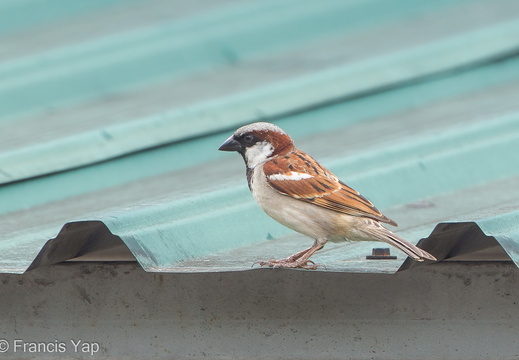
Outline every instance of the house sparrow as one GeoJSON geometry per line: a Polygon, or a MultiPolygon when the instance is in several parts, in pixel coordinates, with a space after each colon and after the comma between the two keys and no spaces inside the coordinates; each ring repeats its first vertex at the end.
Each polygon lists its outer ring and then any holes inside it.
{"type": "Polygon", "coordinates": [[[381,223],[397,226],[395,222],[382,214],[370,201],[341,181],[333,174],[309,155],[296,148],[290,136],[276,125],[263,122],[257,122],[240,128],[219,147],[220,151],[236,151],[242,155],[246,165],[246,172],[249,188],[255,200],[264,211],[275,220],[291,229],[315,239],[313,246],[284,259],[257,262],[262,266],[292,268],[316,269],[317,265],[309,259],[315,252],[323,248],[327,241],[382,241],[398,248],[416,261],[437,260],[434,256],[419,248],[385,228],[381,223]]]}

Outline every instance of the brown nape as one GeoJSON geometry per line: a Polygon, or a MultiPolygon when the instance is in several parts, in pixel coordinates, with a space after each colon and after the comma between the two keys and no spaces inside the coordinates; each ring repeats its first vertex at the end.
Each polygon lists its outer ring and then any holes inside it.
{"type": "Polygon", "coordinates": [[[287,134],[281,133],[276,132],[276,133],[266,131],[261,133],[261,137],[270,143],[274,147],[274,151],[273,155],[278,156],[289,152],[293,150],[294,146],[292,139],[287,134]]]}

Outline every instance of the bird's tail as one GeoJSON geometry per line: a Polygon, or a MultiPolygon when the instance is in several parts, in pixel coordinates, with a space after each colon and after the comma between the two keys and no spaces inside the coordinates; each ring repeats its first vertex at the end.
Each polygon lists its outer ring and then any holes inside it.
{"type": "Polygon", "coordinates": [[[435,257],[424,250],[417,247],[401,237],[395,234],[386,228],[381,225],[377,224],[376,228],[370,228],[369,230],[370,234],[374,236],[378,240],[385,242],[397,248],[407,254],[408,256],[417,261],[423,261],[426,259],[435,261],[437,260],[435,257]]]}

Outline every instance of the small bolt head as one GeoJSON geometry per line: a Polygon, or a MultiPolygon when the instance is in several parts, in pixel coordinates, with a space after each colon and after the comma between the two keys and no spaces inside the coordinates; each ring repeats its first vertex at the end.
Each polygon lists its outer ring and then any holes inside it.
{"type": "Polygon", "coordinates": [[[393,259],[397,259],[397,257],[395,256],[391,256],[390,253],[390,248],[373,248],[372,251],[372,255],[370,255],[366,256],[366,259],[374,260],[378,260],[380,259],[384,260],[393,259]]]}

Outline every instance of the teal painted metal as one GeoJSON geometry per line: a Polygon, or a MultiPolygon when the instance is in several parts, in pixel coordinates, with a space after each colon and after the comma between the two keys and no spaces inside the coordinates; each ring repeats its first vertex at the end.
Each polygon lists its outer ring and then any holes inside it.
{"type": "MultiPolygon", "coordinates": [[[[491,28],[479,29],[369,60],[323,71],[188,108],[176,109],[146,118],[105,126],[88,131],[21,148],[16,147],[0,155],[0,181],[8,182],[82,166],[144,149],[201,136],[265,118],[277,118],[342,99],[357,96],[425,77],[498,59],[519,48],[519,22],[513,21],[498,24],[491,28]],[[60,157],[55,156],[56,151],[61,153],[60,157]]],[[[5,114],[14,117],[18,111],[13,106],[36,111],[44,104],[53,104],[77,93],[88,99],[94,93],[101,96],[133,85],[128,76],[140,76],[149,82],[169,71],[181,72],[183,77],[192,71],[201,71],[206,68],[196,66],[196,61],[211,61],[212,57],[195,51],[187,60],[183,58],[188,51],[177,49],[178,53],[163,55],[163,51],[172,51],[171,38],[182,37],[182,45],[202,47],[204,52],[210,51],[214,28],[209,20],[196,18],[188,20],[188,25],[173,23],[173,34],[161,28],[149,34],[132,33],[123,39],[118,37],[93,44],[59,51],[55,54],[45,54],[43,60],[36,57],[0,64],[0,76],[5,78],[0,87],[0,96],[5,114]],[[193,29],[202,23],[206,24],[205,33],[192,35],[193,29]],[[114,60],[110,56],[133,63],[127,66],[114,60]],[[159,50],[148,48],[153,41],[159,42],[159,50]],[[143,56],[150,57],[149,63],[137,61],[143,56]],[[138,54],[126,53],[134,47],[138,49],[138,54]],[[96,58],[96,53],[109,58],[105,60],[96,58]],[[119,51],[123,54],[109,55],[110,51],[119,51]],[[180,58],[181,63],[177,64],[172,60],[180,58]],[[185,37],[185,32],[196,38],[185,37]],[[118,70],[127,76],[117,75],[118,70]],[[160,72],[153,76],[149,71],[160,72]]],[[[338,32],[350,30],[335,26],[351,24],[344,19],[345,14],[352,16],[351,4],[343,1],[332,1],[326,11],[315,13],[317,3],[309,2],[302,13],[293,14],[293,3],[286,2],[263,3],[230,9],[218,14],[203,14],[212,19],[220,15],[215,27],[228,35],[228,16],[241,23],[232,28],[232,34],[240,39],[245,35],[239,26],[254,27],[254,32],[264,37],[266,24],[273,22],[291,30],[268,28],[282,35],[268,38],[272,41],[293,46],[311,31],[312,37],[325,35],[330,30],[338,32]],[[250,13],[261,11],[262,16],[254,16],[254,24],[250,20],[250,13]],[[272,20],[273,12],[278,18],[272,20]],[[310,12],[312,21],[307,21],[310,12]],[[248,14],[247,21],[242,20],[248,14]]],[[[392,11],[384,14],[394,21],[394,14],[417,16],[422,11],[432,10],[424,2],[410,1],[408,5],[400,1],[393,4],[392,11]]],[[[374,0],[365,11],[381,5],[374,0]]],[[[234,54],[241,61],[247,60],[247,56],[234,54]]],[[[258,41],[254,51],[258,52],[263,41],[258,41]]],[[[434,2],[441,9],[448,2],[434,2]]],[[[218,58],[227,56],[225,51],[216,53],[218,58]]],[[[219,67],[228,60],[214,60],[219,67]]],[[[268,46],[262,52],[274,51],[268,46]]]]}
{"type": "Polygon", "coordinates": [[[243,60],[251,56],[275,51],[287,46],[295,46],[300,42],[319,38],[331,33],[354,31],[375,22],[393,21],[406,16],[416,16],[426,11],[459,3],[445,0],[431,2],[406,0],[393,2],[389,7],[384,0],[372,0],[359,3],[355,1],[327,0],[327,6],[308,0],[291,0],[282,2],[271,0],[259,2],[239,2],[208,13],[201,11],[199,15],[149,28],[84,44],[80,44],[38,56],[6,63],[0,66],[0,76],[6,77],[0,86],[0,97],[6,100],[0,108],[1,117],[27,111],[28,108],[41,109],[47,107],[49,103],[61,103],[110,93],[119,89],[162,77],[181,76],[193,71],[200,71],[243,60]],[[383,8],[387,11],[373,11],[383,8]]]}
{"type": "Polygon", "coordinates": [[[132,0],[95,0],[84,2],[73,2],[64,0],[15,1],[7,0],[0,3],[0,34],[13,33],[20,30],[25,31],[33,27],[41,26],[53,21],[58,21],[62,19],[67,19],[76,15],[91,12],[105,11],[108,7],[123,3],[131,6],[132,0]]]}
{"type": "MultiPolygon", "coordinates": [[[[23,266],[16,268],[3,266],[2,272],[18,272],[118,247],[124,244],[132,253],[125,260],[135,258],[146,271],[157,272],[204,272],[244,270],[251,269],[255,261],[266,258],[286,256],[297,249],[311,243],[311,239],[293,233],[271,221],[250,202],[239,201],[248,195],[231,187],[221,192],[216,200],[222,207],[218,209],[203,209],[208,201],[203,197],[189,197],[173,202],[166,202],[104,214],[98,219],[91,218],[66,224],[57,237],[46,244],[34,259],[25,257],[23,266]]],[[[434,206],[425,213],[419,207],[409,206],[390,211],[396,214],[395,218],[404,221],[402,234],[408,238],[425,237],[419,244],[443,261],[451,259],[458,261],[514,261],[517,265],[517,219],[519,211],[515,205],[519,199],[518,175],[509,182],[498,180],[462,191],[429,198],[428,202],[434,206]],[[497,207],[490,213],[476,212],[467,216],[467,219],[440,224],[429,234],[435,223],[431,215],[447,218],[455,216],[460,209],[468,209],[462,205],[452,210],[452,200],[467,203],[473,201],[473,193],[481,194],[477,203],[483,207],[497,207]],[[507,204],[513,204],[502,208],[503,201],[497,195],[506,192],[507,204]],[[416,232],[418,224],[422,229],[416,232]]],[[[397,261],[371,261],[364,259],[378,243],[347,243],[343,244],[328,244],[314,259],[327,266],[321,270],[340,272],[384,272],[389,273],[422,265],[408,259],[402,264],[405,257],[399,252],[397,261]]]]}
{"type": "MultiPolygon", "coordinates": [[[[226,156],[214,150],[226,133],[218,133],[181,142],[99,164],[45,177],[34,179],[29,182],[20,182],[0,187],[0,195],[3,200],[0,204],[0,213],[4,213],[21,210],[53,201],[90,192],[173,171],[177,171],[210,161],[221,159],[226,156]]],[[[279,120],[279,124],[292,134],[296,140],[317,132],[323,133],[341,127],[351,125],[387,114],[426,105],[442,99],[463,95],[489,87],[508,83],[519,79],[519,61],[512,60],[508,62],[486,67],[465,73],[424,83],[417,84],[388,92],[312,110],[279,120]],[[319,121],[325,117],[328,121],[319,121]]],[[[492,119],[493,123],[469,124],[467,135],[461,127],[435,143],[437,149],[444,147],[442,142],[449,142],[455,149],[457,142],[474,135],[478,137],[486,136],[485,130],[495,128],[496,136],[507,135],[508,131],[514,133],[517,129],[515,120],[512,115],[509,119],[492,119]]],[[[344,168],[363,166],[360,159],[353,164],[346,163],[344,168]]],[[[403,146],[396,156],[400,156],[410,152],[403,146]]],[[[31,170],[27,162],[17,162],[17,165],[31,170]]],[[[64,149],[59,147],[51,151],[62,153],[64,149]]],[[[370,157],[375,158],[381,154],[374,151],[370,157]]],[[[414,146],[420,146],[421,139],[416,139],[414,146]]],[[[435,137],[431,136],[427,141],[434,142],[435,137]]],[[[421,153],[433,150],[424,148],[421,153]]],[[[214,127],[222,124],[213,122],[214,127]]],[[[49,160],[58,158],[56,154],[49,160]]]]}
{"type": "MultiPolygon", "coordinates": [[[[146,271],[208,271],[243,270],[261,256],[287,255],[307,245],[308,241],[269,219],[255,205],[246,187],[240,158],[215,151],[220,143],[238,126],[256,120],[272,120],[292,134],[298,145],[324,162],[326,166],[385,210],[393,211],[403,204],[442,199],[443,207],[423,218],[416,218],[420,225],[405,222],[416,210],[403,211],[397,221],[404,222],[402,234],[414,241],[429,235],[436,224],[456,216],[446,208],[449,202],[467,201],[458,211],[471,212],[501,204],[483,194],[503,181],[518,178],[519,128],[519,106],[516,95],[519,90],[519,5],[513,2],[469,1],[374,1],[359,2],[330,1],[328,8],[314,2],[230,2],[181,18],[103,38],[1,62],[0,108],[3,131],[0,135],[0,236],[0,271],[20,273],[29,268],[125,246],[146,271]],[[207,85],[192,89],[186,105],[176,107],[153,98],[142,100],[133,94],[155,94],[185,86],[198,77],[216,79],[219,72],[225,73],[216,85],[223,90],[198,98],[207,85]],[[316,46],[332,60],[325,66],[310,66],[292,71],[293,64],[305,54],[312,62],[316,46]],[[120,116],[110,102],[120,96],[122,104],[137,99],[136,112],[148,101],[161,106],[135,115],[128,103],[120,116]],[[371,38],[378,39],[357,54],[336,53],[338,44],[354,45],[371,38]],[[386,51],[380,36],[390,31],[410,34],[409,41],[396,36],[386,51]],[[473,10],[492,5],[494,10],[481,18],[473,10]],[[226,87],[229,78],[242,82],[238,90],[226,87]],[[56,106],[56,120],[45,114],[46,106],[56,106]],[[278,75],[264,61],[285,66],[278,75]],[[478,187],[478,203],[464,192],[478,187]],[[416,17],[422,18],[422,32],[415,31],[416,17]],[[40,123],[43,117],[55,126],[49,129],[40,123]],[[455,15],[467,14],[464,26],[455,15]],[[441,14],[449,28],[435,21],[441,14]],[[95,117],[75,115],[80,110],[95,117]]],[[[361,260],[374,244],[328,246],[321,256],[332,271],[396,271],[402,261],[375,264],[361,260]]],[[[517,238],[513,228],[501,239],[512,259],[517,238]]],[[[509,201],[519,200],[509,182],[499,190],[508,189],[509,201]]],[[[503,223],[491,217],[487,223],[500,229],[503,223]]],[[[483,233],[495,234],[482,226],[483,233]]]]}
{"type": "MultiPolygon", "coordinates": [[[[330,165],[338,175],[386,208],[482,184],[490,183],[504,177],[519,176],[518,168],[508,166],[515,158],[518,121],[502,121],[493,123],[485,122],[468,127],[458,127],[454,132],[429,138],[421,137],[419,142],[409,138],[407,145],[400,143],[382,147],[330,165]],[[463,142],[458,136],[470,136],[463,142]],[[465,147],[464,151],[454,150],[459,146],[465,147]],[[479,164],[469,160],[474,158],[479,158],[479,164]],[[470,177],[459,176],[466,172],[470,177]],[[344,176],[347,168],[350,176],[344,176]],[[469,135],[474,129],[474,136],[469,135]],[[382,180],[385,187],[380,186],[382,180]]],[[[289,235],[291,231],[272,221],[259,210],[243,184],[203,193],[103,214],[96,221],[99,229],[106,226],[105,234],[111,233],[121,238],[142,266],[149,271],[173,271],[179,267],[179,263],[225,251],[262,242],[269,238],[278,238],[289,235]]],[[[59,237],[48,245],[50,249],[59,248],[56,243],[71,244],[75,242],[84,242],[86,238],[74,232],[72,237],[64,231],[65,238],[59,237]]],[[[82,219],[85,228],[90,228],[93,219],[82,219]]],[[[82,244],[74,255],[81,255],[82,244]]],[[[249,267],[240,262],[239,270],[249,267]]],[[[99,235],[98,241],[103,242],[106,237],[99,235]]],[[[27,258],[26,267],[33,259],[27,258]]],[[[454,195],[453,201],[462,201],[454,195]]],[[[299,239],[300,247],[306,243],[299,239]]],[[[362,248],[362,253],[367,253],[368,249],[362,248]]],[[[252,253],[262,253],[255,248],[252,253]]],[[[323,143],[328,134],[322,135],[323,143]]],[[[354,130],[353,126],[345,130],[354,130]]]]}

